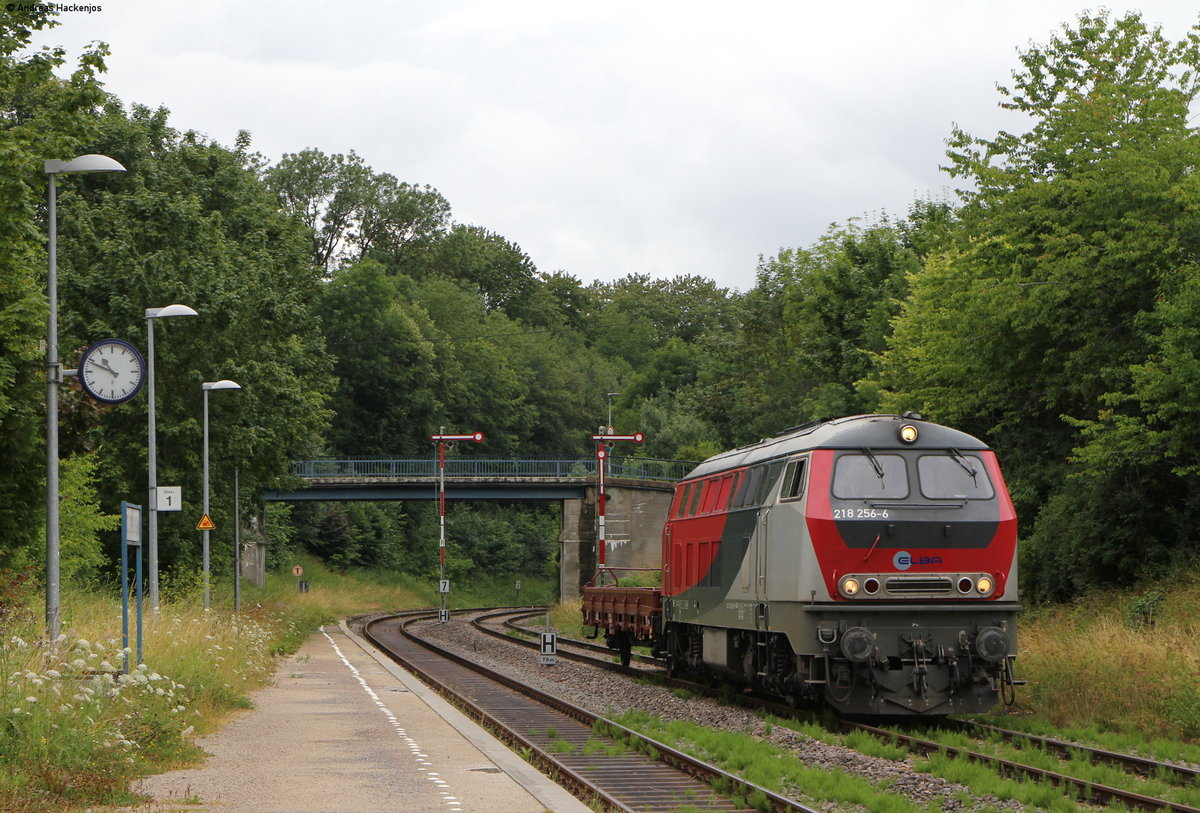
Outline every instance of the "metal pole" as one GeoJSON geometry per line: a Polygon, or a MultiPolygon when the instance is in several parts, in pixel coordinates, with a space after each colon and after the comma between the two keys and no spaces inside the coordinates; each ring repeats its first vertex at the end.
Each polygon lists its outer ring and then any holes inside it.
{"type": "Polygon", "coordinates": [[[234,612],[240,611],[240,556],[241,552],[240,537],[240,512],[239,489],[239,470],[235,467],[234,476],[234,546],[233,557],[234,579],[234,612]]]}
{"type": "Polygon", "coordinates": [[[121,502],[121,563],[120,567],[122,606],[122,640],[124,673],[129,674],[129,626],[128,622],[129,612],[128,538],[129,534],[127,525],[129,514],[126,502],[121,502]]]}
{"type": "Polygon", "coordinates": [[[602,570],[605,565],[606,539],[605,510],[605,468],[607,456],[607,450],[605,445],[602,441],[597,452],[598,463],[597,467],[598,473],[598,494],[597,499],[598,521],[598,569],[602,570]]]}
{"type": "MultiPolygon", "coordinates": [[[[208,391],[206,388],[203,393],[203,516],[210,516],[209,511],[209,422],[208,391]]],[[[204,529],[202,535],[203,606],[205,610],[209,610],[211,605],[210,592],[210,568],[209,564],[210,548],[210,530],[204,529]]]]}
{"type": "Polygon", "coordinates": [[[157,536],[158,526],[156,489],[157,485],[156,412],[155,377],[155,362],[153,318],[147,316],[147,376],[148,398],[148,533],[147,566],[149,570],[148,597],[152,612],[157,612],[159,608],[158,573],[158,555],[157,536]]]}
{"type": "Polygon", "coordinates": [[[60,554],[58,430],[58,385],[61,380],[61,366],[58,360],[57,335],[57,248],[56,203],[56,175],[50,172],[48,199],[49,237],[48,248],[48,301],[49,305],[47,349],[46,450],[47,461],[46,508],[47,513],[46,532],[46,622],[48,638],[52,643],[59,635],[60,617],[60,554]]]}
{"type": "Polygon", "coordinates": [[[143,591],[142,587],[143,567],[142,545],[137,545],[135,556],[135,572],[136,594],[135,612],[136,624],[136,664],[140,665],[143,661],[143,591]]]}
{"type": "MultiPolygon", "coordinates": [[[[439,508],[439,577],[440,611],[439,618],[444,619],[446,615],[446,592],[442,590],[441,586],[445,579],[445,474],[445,443],[440,440],[438,444],[439,476],[438,480],[439,486],[438,504],[439,508]]],[[[444,426],[441,431],[444,435],[444,426]]]]}

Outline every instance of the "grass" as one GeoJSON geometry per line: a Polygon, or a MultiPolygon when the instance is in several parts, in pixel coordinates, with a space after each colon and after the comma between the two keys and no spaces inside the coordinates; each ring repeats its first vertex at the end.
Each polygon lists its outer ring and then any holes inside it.
{"type": "MultiPolygon", "coordinates": [[[[251,707],[250,694],[270,681],[281,655],[294,653],[321,623],[362,613],[438,605],[436,580],[377,573],[338,574],[309,559],[302,561],[310,590],[300,595],[292,575],[271,575],[263,589],[243,583],[241,612],[233,614],[231,590],[214,590],[211,611],[202,609],[197,580],[163,578],[162,604],[158,614],[144,613],[143,664],[133,663],[129,676],[120,671],[126,652],[122,650],[120,597],[63,585],[62,634],[57,641],[45,641],[40,608],[42,593],[30,593],[23,604],[6,604],[0,617],[0,810],[16,813],[58,813],[108,804],[131,804],[137,801],[127,790],[133,778],[196,763],[204,754],[192,744],[194,736],[217,729],[234,712],[251,707]]],[[[508,581],[456,585],[450,600],[451,607],[488,606],[512,592],[508,581]]],[[[553,581],[525,578],[524,600],[557,590],[553,581]]]]}
{"type": "MultiPolygon", "coordinates": [[[[835,803],[847,808],[857,805],[864,809],[884,813],[908,813],[930,809],[896,794],[887,782],[873,783],[868,779],[839,771],[806,767],[787,750],[744,733],[708,729],[680,719],[668,722],[640,711],[630,711],[614,720],[672,747],[710,762],[755,784],[785,795],[835,803]]],[[[763,810],[769,809],[765,797],[746,800],[749,806],[763,810]]]]}
{"type": "MultiPolygon", "coordinates": [[[[1048,734],[1062,736],[1065,730],[1088,734],[1088,741],[1102,741],[1115,750],[1144,749],[1147,739],[1157,739],[1171,751],[1179,750],[1168,741],[1200,743],[1200,646],[1200,581],[1194,578],[1175,581],[1171,590],[1160,585],[1133,591],[1106,591],[1084,597],[1069,605],[1024,613],[1019,622],[1017,673],[1028,681],[1012,713],[996,719],[999,723],[1016,727],[1023,717],[1033,716],[1033,724],[1048,734]]],[[[1200,762],[1200,750],[1187,749],[1187,760],[1200,762]]]]}

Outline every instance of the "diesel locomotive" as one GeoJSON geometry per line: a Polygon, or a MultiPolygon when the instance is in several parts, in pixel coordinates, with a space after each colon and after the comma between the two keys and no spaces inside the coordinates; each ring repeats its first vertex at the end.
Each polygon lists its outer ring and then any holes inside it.
{"type": "Polygon", "coordinates": [[[1016,515],[994,452],[975,437],[909,413],[902,415],[862,415],[812,423],[705,460],[677,485],[662,535],[661,587],[627,587],[605,583],[603,571],[584,591],[583,616],[627,662],[631,645],[649,645],[675,673],[728,681],[788,699],[815,701],[846,715],[885,717],[978,713],[1014,696],[1017,611],[1016,515]]]}

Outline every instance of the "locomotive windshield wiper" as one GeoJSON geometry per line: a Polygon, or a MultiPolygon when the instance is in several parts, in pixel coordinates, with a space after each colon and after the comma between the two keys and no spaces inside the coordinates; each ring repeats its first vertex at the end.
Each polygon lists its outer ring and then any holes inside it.
{"type": "Polygon", "coordinates": [[[955,448],[950,448],[950,452],[955,460],[969,475],[974,482],[977,477],[977,472],[972,461],[955,448]]]}
{"type": "Polygon", "coordinates": [[[876,474],[882,482],[885,478],[885,474],[884,470],[870,448],[865,447],[861,450],[868,458],[876,474]]]}

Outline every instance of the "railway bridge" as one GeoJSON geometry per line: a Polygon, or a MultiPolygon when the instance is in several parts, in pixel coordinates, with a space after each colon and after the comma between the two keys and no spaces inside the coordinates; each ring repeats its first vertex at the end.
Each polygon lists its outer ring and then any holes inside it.
{"type": "MultiPolygon", "coordinates": [[[[579,597],[583,585],[593,576],[597,562],[597,461],[595,456],[521,459],[466,456],[445,459],[444,484],[446,501],[481,500],[505,502],[560,501],[560,587],[563,598],[579,597]]],[[[605,475],[606,564],[616,567],[659,567],[661,533],[675,484],[696,464],[684,461],[612,456],[607,459],[605,475]]],[[[439,491],[439,473],[435,458],[354,457],[293,461],[291,470],[301,483],[294,489],[263,492],[265,501],[274,501],[437,500],[439,491]]]]}

